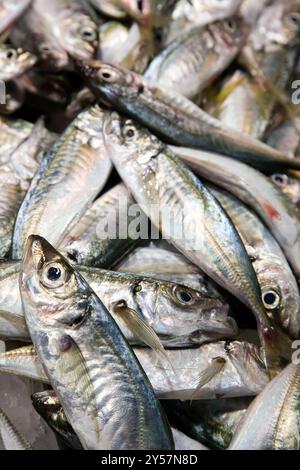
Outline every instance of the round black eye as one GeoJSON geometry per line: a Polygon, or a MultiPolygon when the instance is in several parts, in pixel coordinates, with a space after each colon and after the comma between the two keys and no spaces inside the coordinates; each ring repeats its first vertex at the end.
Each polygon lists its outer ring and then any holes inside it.
{"type": "Polygon", "coordinates": [[[287,176],[286,175],[275,174],[272,178],[274,183],[280,186],[282,186],[288,182],[287,180],[287,176]]]}
{"type": "Polygon", "coordinates": [[[126,137],[131,138],[135,135],[133,134],[135,134],[133,129],[128,129],[126,132],[126,137]]]}
{"type": "Polygon", "coordinates": [[[182,302],[188,303],[189,302],[192,300],[192,297],[188,292],[184,291],[179,291],[178,294],[178,296],[182,302]]]}
{"type": "Polygon", "coordinates": [[[300,15],[297,13],[292,13],[290,14],[289,15],[289,20],[295,24],[300,24],[300,15]]]}
{"type": "Polygon", "coordinates": [[[9,50],[6,55],[7,59],[11,59],[15,56],[14,52],[15,51],[9,50]]]}
{"type": "Polygon", "coordinates": [[[107,72],[103,72],[102,75],[103,78],[106,79],[110,79],[111,77],[111,75],[107,72]]]}
{"type": "Polygon", "coordinates": [[[48,280],[53,281],[57,281],[61,276],[61,270],[59,268],[55,267],[50,267],[47,272],[47,276],[48,280]]]}
{"type": "Polygon", "coordinates": [[[229,30],[233,31],[235,26],[233,21],[229,20],[227,22],[227,26],[229,30]]]}
{"type": "Polygon", "coordinates": [[[277,292],[272,290],[267,290],[269,291],[264,292],[262,296],[262,298],[265,308],[270,309],[275,309],[279,306],[280,302],[280,297],[277,292]]]}

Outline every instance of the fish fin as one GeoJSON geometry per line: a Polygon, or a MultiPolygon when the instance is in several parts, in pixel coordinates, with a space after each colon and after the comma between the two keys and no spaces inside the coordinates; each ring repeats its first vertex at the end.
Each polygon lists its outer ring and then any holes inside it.
{"type": "Polygon", "coordinates": [[[200,373],[200,376],[196,387],[192,395],[192,397],[190,403],[194,400],[198,398],[198,395],[203,386],[210,382],[214,377],[222,371],[226,362],[226,359],[222,357],[216,357],[212,359],[210,364],[200,373]]]}
{"type": "Polygon", "coordinates": [[[163,356],[166,361],[171,365],[173,372],[175,372],[172,364],[166,353],[166,352],[158,336],[151,326],[133,309],[129,308],[126,303],[126,302],[122,301],[116,304],[114,308],[114,312],[120,316],[127,326],[132,332],[138,338],[146,344],[157,353],[163,356]]]}

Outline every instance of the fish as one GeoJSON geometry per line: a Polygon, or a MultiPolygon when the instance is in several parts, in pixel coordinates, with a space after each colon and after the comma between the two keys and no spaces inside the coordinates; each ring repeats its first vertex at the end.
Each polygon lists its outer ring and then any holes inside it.
{"type": "Polygon", "coordinates": [[[84,450],[79,440],[72,427],[69,423],[63,409],[59,399],[53,390],[46,390],[44,391],[35,393],[31,396],[32,402],[34,408],[50,427],[69,449],[78,450],[84,450]]]}
{"type": "Polygon", "coordinates": [[[176,147],[172,146],[172,150],[186,162],[193,167],[198,174],[226,190],[248,205],[260,216],[280,245],[292,267],[298,281],[300,274],[300,215],[293,204],[278,190],[267,177],[251,167],[240,162],[230,160],[220,155],[201,151],[176,147]]]}
{"type": "Polygon", "coordinates": [[[160,141],[147,130],[130,120],[122,117],[116,113],[112,113],[104,128],[104,139],[107,150],[120,176],[144,212],[161,232],[163,237],[169,241],[192,262],[198,266],[219,285],[233,294],[252,310],[256,317],[260,338],[264,347],[267,362],[278,361],[281,351],[290,356],[291,351],[288,339],[283,337],[275,329],[272,321],[267,316],[261,298],[261,294],[255,272],[241,240],[234,226],[226,213],[200,180],[177,158],[171,149],[160,141]],[[281,340],[283,344],[279,347],[281,340]]]}
{"type": "Polygon", "coordinates": [[[29,122],[22,119],[11,119],[8,117],[0,116],[0,141],[1,145],[0,150],[0,164],[5,163],[9,160],[9,157],[14,150],[24,141],[26,140],[32,131],[33,125],[29,122]]]}
{"type": "Polygon", "coordinates": [[[247,35],[247,30],[239,17],[232,17],[228,20],[223,20],[215,22],[204,27],[197,27],[185,34],[181,34],[179,38],[173,41],[154,58],[145,72],[144,77],[155,86],[166,88],[171,88],[173,91],[186,97],[193,101],[200,99],[201,92],[217,78],[230,64],[235,58],[245,42],[247,35]]]}
{"type": "MultiPolygon", "coordinates": [[[[169,361],[159,358],[151,348],[133,348],[134,353],[149,379],[158,397],[167,400],[171,399],[194,400],[219,399],[223,397],[232,398],[254,396],[261,392],[268,382],[268,377],[260,356],[260,351],[254,344],[237,341],[219,341],[202,345],[196,348],[188,349],[169,349],[165,351],[169,361]],[[223,358],[224,365],[223,369],[197,390],[200,378],[206,373],[209,362],[216,357],[223,358]]],[[[51,382],[43,364],[37,355],[35,348],[31,345],[0,354],[0,373],[8,373],[30,378],[45,383],[51,382]]]]}
{"type": "Polygon", "coordinates": [[[239,233],[243,241],[256,273],[261,290],[263,303],[269,315],[273,318],[274,322],[279,324],[283,330],[287,331],[290,337],[298,338],[300,333],[300,297],[298,285],[289,265],[279,245],[257,216],[241,202],[225,191],[209,185],[208,187],[218,200],[233,222],[239,233]]]}
{"type": "Polygon", "coordinates": [[[12,255],[13,259],[21,259],[24,245],[29,235],[35,232],[49,238],[49,241],[57,245],[65,238],[72,225],[76,223],[103,188],[110,174],[112,166],[103,146],[101,130],[105,113],[97,106],[92,106],[78,115],[43,158],[42,162],[28,190],[17,215],[14,229],[12,255]],[[63,211],[64,216],[60,217],[63,211]],[[58,211],[58,201],[60,206],[58,211]]]}
{"type": "Polygon", "coordinates": [[[223,300],[223,296],[218,287],[206,274],[189,261],[180,253],[175,251],[171,251],[172,247],[168,245],[168,249],[158,247],[151,242],[149,246],[136,248],[118,263],[114,266],[114,270],[121,272],[126,272],[140,274],[161,280],[165,280],[185,285],[201,292],[223,300]]]}
{"type": "Polygon", "coordinates": [[[100,41],[98,55],[98,59],[102,60],[102,61],[122,66],[135,72],[140,73],[144,72],[153,54],[153,46],[151,42],[145,34],[143,29],[136,23],[133,23],[131,27],[127,28],[121,23],[113,21],[104,24],[100,29],[100,41]]]}
{"type": "Polygon", "coordinates": [[[300,211],[300,179],[286,174],[273,174],[271,177],[272,182],[292,201],[298,208],[300,211]]]}
{"type": "Polygon", "coordinates": [[[0,162],[0,182],[1,180],[0,215],[1,224],[0,233],[0,257],[3,258],[8,255],[11,248],[12,237],[15,220],[17,213],[31,181],[39,165],[43,153],[51,144],[55,138],[45,127],[44,121],[41,117],[31,129],[31,133],[12,150],[10,154],[8,152],[4,161],[0,162]]]}
{"type": "MultiPolygon", "coordinates": [[[[52,429],[62,440],[67,447],[71,449],[82,450],[82,447],[74,431],[68,421],[60,402],[58,398],[52,390],[48,390],[36,393],[32,395],[32,399],[33,405],[36,410],[44,419],[52,429]]],[[[207,450],[207,448],[174,428],[171,428],[175,446],[175,450],[207,450]]]]}
{"type": "Polygon", "coordinates": [[[300,372],[299,365],[294,364],[290,364],[276,377],[270,382],[251,404],[239,425],[229,447],[232,450],[239,450],[243,449],[252,450],[300,450],[299,419],[299,400],[300,372]]]}
{"type": "Polygon", "coordinates": [[[14,0],[1,0],[0,5],[0,33],[1,35],[9,29],[13,24],[26,10],[31,4],[33,0],[18,0],[17,2],[14,0]]]}
{"type": "Polygon", "coordinates": [[[64,410],[84,449],[149,449],[172,449],[174,446],[168,423],[149,382],[127,342],[109,313],[100,300],[86,282],[50,244],[42,237],[31,235],[27,242],[20,275],[20,290],[27,324],[39,357],[42,361],[53,388],[60,399],[64,410]]]}
{"type": "Polygon", "coordinates": [[[164,36],[164,41],[167,45],[173,40],[179,37],[195,27],[201,27],[219,20],[232,17],[237,11],[241,3],[241,0],[225,0],[221,2],[218,0],[178,0],[171,14],[171,22],[166,26],[164,36]]]}
{"type": "MultiPolygon", "coordinates": [[[[102,300],[131,344],[141,344],[140,338],[135,336],[124,319],[116,314],[114,307],[122,301],[125,301],[128,307],[139,314],[159,336],[165,347],[180,347],[193,346],[212,340],[223,338],[234,338],[237,334],[237,327],[234,319],[228,316],[228,305],[213,293],[209,294],[194,290],[183,285],[142,276],[118,273],[80,266],[79,271],[91,287],[102,300]]],[[[26,326],[17,283],[20,271],[20,262],[8,261],[0,265],[0,337],[4,339],[20,339],[29,341],[29,334],[26,326]]]]}
{"type": "Polygon", "coordinates": [[[13,49],[10,45],[4,44],[0,44],[0,80],[5,81],[13,80],[24,73],[36,63],[36,58],[29,52],[27,52],[22,49],[13,49]]]}
{"type": "Polygon", "coordinates": [[[130,226],[130,222],[134,220],[134,216],[130,216],[131,206],[135,203],[124,185],[118,184],[93,202],[80,219],[70,230],[63,241],[59,244],[59,251],[71,262],[88,266],[92,266],[102,268],[110,268],[133,247],[139,241],[131,238],[129,232],[130,226]]]}
{"type": "Polygon", "coordinates": [[[272,130],[267,138],[268,145],[269,145],[281,151],[285,152],[288,157],[293,158],[297,155],[300,142],[300,137],[299,133],[297,129],[291,120],[287,119],[278,126],[272,130]]]}
{"type": "Polygon", "coordinates": [[[4,411],[4,410],[0,408],[0,437],[4,445],[4,450],[33,450],[31,446],[20,432],[16,428],[4,411]]]}
{"type": "Polygon", "coordinates": [[[150,83],[143,77],[129,70],[96,61],[77,61],[77,68],[85,79],[88,85],[98,98],[110,103],[117,110],[138,121],[160,136],[168,143],[218,152],[244,162],[268,172],[272,166],[272,173],[279,168],[292,169],[300,169],[300,162],[296,159],[290,159],[276,150],[257,140],[235,131],[207,113],[183,96],[168,89],[158,87],[150,83]]]}
{"type": "Polygon", "coordinates": [[[172,426],[176,427],[191,438],[201,442],[211,449],[227,449],[238,426],[253,398],[254,397],[237,397],[235,398],[221,398],[210,400],[195,400],[191,402],[175,400],[164,400],[163,405],[172,426]]]}

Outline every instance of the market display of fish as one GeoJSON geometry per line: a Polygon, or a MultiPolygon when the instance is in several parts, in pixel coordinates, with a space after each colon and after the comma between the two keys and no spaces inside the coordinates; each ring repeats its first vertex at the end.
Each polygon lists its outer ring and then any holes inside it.
{"type": "Polygon", "coordinates": [[[187,460],[203,450],[300,450],[300,93],[300,0],[17,0],[0,0],[0,450],[71,450],[144,451],[170,453],[185,451],[187,460]]]}

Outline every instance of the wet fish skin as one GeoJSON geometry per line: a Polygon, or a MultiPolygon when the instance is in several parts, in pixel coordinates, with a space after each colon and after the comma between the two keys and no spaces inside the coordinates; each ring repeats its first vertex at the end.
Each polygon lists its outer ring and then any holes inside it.
{"type": "Polygon", "coordinates": [[[294,205],[262,174],[256,170],[240,162],[232,161],[227,158],[220,155],[201,151],[176,147],[171,147],[174,152],[188,164],[193,167],[198,174],[233,194],[239,199],[251,207],[260,216],[272,233],[280,245],[292,267],[298,281],[300,274],[300,226],[299,224],[300,216],[294,205]]]}
{"type": "Polygon", "coordinates": [[[6,44],[0,44],[0,80],[7,81],[11,80],[17,77],[22,74],[28,69],[32,67],[36,62],[36,58],[32,54],[21,49],[15,49],[10,46],[6,44]]]}
{"type": "Polygon", "coordinates": [[[239,423],[243,417],[249,405],[254,397],[237,397],[235,398],[223,398],[203,400],[195,400],[191,402],[187,402],[176,400],[164,400],[163,405],[171,424],[175,426],[190,437],[199,441],[213,449],[227,449],[239,423]]]}
{"type": "MultiPolygon", "coordinates": [[[[168,240],[191,261],[196,264],[217,283],[237,297],[252,310],[256,317],[259,333],[266,355],[266,361],[277,361],[280,349],[275,343],[281,340],[272,322],[267,316],[261,300],[261,294],[254,270],[240,238],[233,224],[217,201],[187,167],[181,164],[173,152],[147,130],[114,112],[104,128],[105,142],[107,149],[118,172],[140,206],[155,226],[159,228],[164,238],[168,240]],[[165,215],[166,209],[176,215],[176,226],[180,221],[180,232],[175,233],[173,227],[174,221],[165,215]],[[196,223],[194,217],[196,212],[198,216],[196,223]]],[[[285,354],[291,354],[289,345],[285,345],[289,349],[285,354]]]]}
{"type": "Polygon", "coordinates": [[[105,152],[101,136],[101,129],[105,113],[97,106],[92,106],[78,115],[45,156],[39,169],[31,183],[30,187],[22,204],[16,219],[13,240],[13,259],[21,259],[24,245],[28,236],[34,232],[47,236],[52,243],[59,244],[71,227],[80,217],[102,189],[110,173],[112,165],[105,152]],[[60,200],[60,211],[57,210],[57,200],[60,200]],[[64,217],[60,217],[63,211],[64,217]]]}
{"type": "Polygon", "coordinates": [[[244,24],[239,17],[233,17],[228,20],[224,20],[202,27],[193,29],[184,35],[172,42],[159,54],[151,62],[144,75],[147,80],[155,85],[160,87],[171,88],[173,91],[181,94],[192,100],[199,99],[202,91],[217,77],[227,68],[242,47],[247,37],[247,30],[244,24]]]}
{"type": "Polygon", "coordinates": [[[33,0],[18,0],[18,3],[14,0],[1,0],[0,7],[0,34],[4,33],[25,11],[29,7],[33,0]]]}
{"type": "Polygon", "coordinates": [[[245,247],[254,267],[260,286],[265,307],[275,323],[279,324],[283,330],[287,331],[290,337],[298,338],[300,331],[300,295],[296,280],[279,245],[257,216],[249,209],[232,195],[218,188],[208,185],[208,187],[215,196],[226,211],[236,227],[244,243],[245,247]]]}
{"type": "Polygon", "coordinates": [[[60,252],[73,263],[102,268],[110,268],[129,250],[134,247],[138,240],[131,239],[128,233],[129,226],[133,217],[128,216],[131,206],[134,202],[130,194],[123,184],[118,184],[95,201],[90,206],[80,219],[71,229],[59,247],[60,252]],[[125,228],[125,233],[120,236],[121,224],[123,224],[123,233],[125,228]],[[115,233],[111,234],[106,232],[113,227],[115,233]]]}
{"type": "MultiPolygon", "coordinates": [[[[260,357],[260,350],[254,345],[246,342],[234,341],[219,341],[202,345],[198,348],[166,350],[168,361],[158,357],[154,351],[148,348],[134,348],[133,350],[142,367],[145,371],[158,397],[162,399],[179,399],[193,401],[200,399],[219,399],[223,397],[238,397],[253,396],[262,391],[268,381],[267,374],[260,357]],[[216,356],[224,358],[225,364],[221,372],[217,374],[195,394],[195,390],[199,381],[199,377],[207,370],[207,366],[216,356]]],[[[32,378],[45,383],[50,383],[42,364],[37,355],[33,346],[26,346],[9,352],[0,354],[0,373],[8,373],[32,378]]]]}
{"type": "MultiPolygon", "coordinates": [[[[177,347],[194,346],[210,340],[236,337],[237,329],[235,321],[228,316],[228,305],[215,292],[197,291],[182,285],[150,278],[145,276],[110,272],[81,266],[77,268],[111,313],[129,341],[134,344],[140,344],[140,340],[132,332],[128,327],[125,321],[114,313],[114,306],[122,301],[126,303],[129,308],[135,311],[160,335],[164,345],[170,347],[177,347]],[[185,296],[186,302],[179,296],[185,296]]],[[[30,340],[24,318],[17,283],[20,270],[20,262],[9,262],[0,264],[0,337],[30,340]]]]}
{"type": "Polygon", "coordinates": [[[80,72],[86,78],[87,83],[98,97],[110,103],[118,110],[143,124],[157,134],[163,137],[166,142],[189,147],[216,151],[247,163],[269,173],[271,165],[273,172],[280,168],[289,168],[300,169],[300,162],[295,159],[293,160],[287,158],[279,152],[263,143],[243,134],[238,133],[234,131],[203,111],[188,99],[172,91],[157,87],[151,84],[139,75],[125,69],[95,61],[78,62],[77,66],[80,72]]]}
{"type": "Polygon", "coordinates": [[[65,445],[69,448],[77,450],[83,450],[82,446],[72,427],[69,423],[64,412],[59,399],[53,390],[45,390],[45,391],[34,393],[31,398],[33,406],[37,412],[46,422],[51,428],[63,441],[65,445]]]}
{"type": "Polygon", "coordinates": [[[148,14],[149,3],[148,0],[143,0],[140,7],[138,0],[90,0],[93,6],[106,15],[115,18],[123,18],[128,15],[135,19],[139,21],[143,21],[148,14]]]}
{"type": "Polygon", "coordinates": [[[250,450],[300,450],[299,421],[299,406],[300,374],[299,365],[290,364],[276,377],[271,381],[252,403],[247,411],[236,432],[230,445],[231,450],[245,449],[250,450]]]}
{"type": "Polygon", "coordinates": [[[19,142],[19,144],[8,152],[4,161],[0,162],[0,179],[2,189],[0,199],[0,218],[1,222],[0,237],[1,248],[0,249],[0,257],[4,258],[10,252],[14,224],[17,213],[28,188],[31,180],[39,165],[42,153],[48,148],[55,138],[45,127],[42,117],[35,124],[27,138],[19,142]]]}
{"type": "Polygon", "coordinates": [[[25,316],[39,356],[43,363],[55,391],[60,399],[67,417],[85,449],[173,449],[173,444],[168,425],[150,384],[127,343],[114,321],[99,299],[84,280],[53,247],[40,237],[31,235],[27,243],[20,278],[20,286],[25,316]],[[55,271],[60,273],[59,278],[53,275],[55,271]],[[39,307],[42,298],[43,308],[39,307]]]}
{"type": "Polygon", "coordinates": [[[200,27],[214,22],[215,21],[230,17],[235,14],[242,0],[226,0],[221,2],[217,0],[179,0],[176,4],[172,12],[171,21],[169,25],[165,28],[164,39],[165,44],[169,44],[173,40],[195,27],[200,27]]]}

